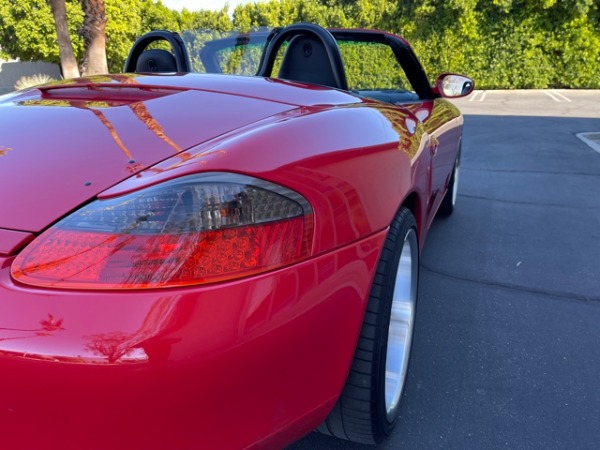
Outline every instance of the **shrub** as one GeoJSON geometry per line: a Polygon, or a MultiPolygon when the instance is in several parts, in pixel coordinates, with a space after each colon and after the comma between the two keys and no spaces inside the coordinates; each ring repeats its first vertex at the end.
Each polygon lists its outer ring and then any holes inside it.
{"type": "Polygon", "coordinates": [[[53,78],[46,74],[35,74],[30,76],[24,76],[18,79],[15,85],[15,89],[18,90],[43,84],[53,81],[55,81],[53,78]]]}

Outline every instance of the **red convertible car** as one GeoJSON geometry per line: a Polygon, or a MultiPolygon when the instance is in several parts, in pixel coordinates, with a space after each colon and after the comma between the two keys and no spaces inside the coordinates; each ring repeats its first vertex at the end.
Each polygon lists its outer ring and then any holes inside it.
{"type": "Polygon", "coordinates": [[[382,31],[324,29],[313,24],[296,24],[285,28],[237,35],[153,32],[140,38],[131,50],[124,74],[68,80],[0,96],[0,447],[8,449],[214,449],[281,448],[314,430],[356,442],[377,443],[389,434],[397,421],[408,366],[417,297],[419,254],[435,214],[451,214],[456,200],[463,119],[456,107],[442,97],[464,97],[474,88],[471,78],[444,73],[432,87],[407,41],[382,31]]]}

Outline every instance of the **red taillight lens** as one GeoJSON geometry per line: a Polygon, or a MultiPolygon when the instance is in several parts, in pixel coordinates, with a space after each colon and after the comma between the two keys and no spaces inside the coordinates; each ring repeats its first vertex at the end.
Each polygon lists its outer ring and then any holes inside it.
{"type": "Polygon", "coordinates": [[[12,275],[18,281],[37,286],[92,289],[156,288],[193,285],[229,280],[269,270],[299,261],[309,256],[312,224],[312,212],[307,202],[296,193],[264,181],[232,174],[208,174],[184,178],[118,198],[96,201],[73,214],[45,232],[20,253],[12,265],[12,275]]]}

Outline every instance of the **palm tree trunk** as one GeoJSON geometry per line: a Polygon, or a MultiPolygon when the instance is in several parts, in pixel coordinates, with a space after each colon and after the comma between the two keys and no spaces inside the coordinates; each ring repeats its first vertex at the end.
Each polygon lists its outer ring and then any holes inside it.
{"type": "Polygon", "coordinates": [[[51,9],[54,17],[58,42],[62,74],[64,78],[76,78],[80,75],[76,59],[73,50],[72,44],[69,33],[66,12],[65,0],[50,0],[51,9]]]}
{"type": "Polygon", "coordinates": [[[83,30],[84,45],[85,51],[82,66],[82,72],[86,75],[104,74],[108,72],[106,53],[106,39],[105,30],[107,20],[105,10],[105,0],[83,0],[84,19],[83,30]]]}

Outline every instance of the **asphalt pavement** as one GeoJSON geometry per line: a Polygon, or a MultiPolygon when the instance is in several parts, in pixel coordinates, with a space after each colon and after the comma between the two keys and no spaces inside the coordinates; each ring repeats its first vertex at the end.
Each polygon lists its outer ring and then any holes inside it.
{"type": "Polygon", "coordinates": [[[357,445],[313,433],[292,446],[289,450],[328,449],[545,449],[600,449],[600,152],[577,135],[589,132],[587,142],[600,138],[600,110],[600,91],[551,90],[547,91],[480,91],[455,102],[465,115],[463,154],[457,208],[449,219],[435,219],[422,255],[417,315],[412,358],[398,426],[388,440],[376,447],[357,445]]]}

